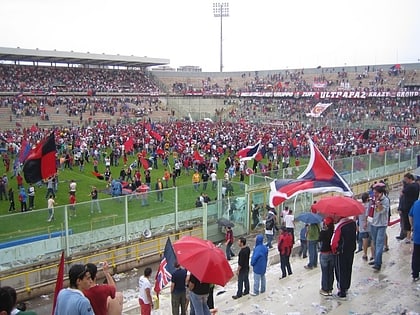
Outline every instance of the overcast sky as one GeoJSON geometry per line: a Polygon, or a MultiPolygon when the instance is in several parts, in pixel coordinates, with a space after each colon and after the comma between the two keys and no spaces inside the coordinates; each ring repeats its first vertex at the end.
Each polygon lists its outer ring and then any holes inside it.
{"type": "MultiPolygon", "coordinates": [[[[258,1],[242,0],[226,0],[229,4],[229,17],[223,18],[223,59],[224,71],[312,68],[319,66],[369,65],[420,62],[420,0],[318,0],[262,0],[258,1]]],[[[204,71],[220,71],[220,19],[213,16],[213,1],[205,0],[35,0],[0,0],[0,46],[33,49],[54,50],[144,56],[169,59],[172,67],[187,65],[201,66],[204,71]]]]}

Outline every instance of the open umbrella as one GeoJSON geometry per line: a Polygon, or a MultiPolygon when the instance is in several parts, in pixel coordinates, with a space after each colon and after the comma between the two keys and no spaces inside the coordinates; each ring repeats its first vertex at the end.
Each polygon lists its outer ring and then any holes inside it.
{"type": "Polygon", "coordinates": [[[365,209],[362,203],[350,197],[340,196],[333,196],[331,197],[325,197],[321,199],[316,203],[311,206],[311,209],[315,210],[319,213],[327,215],[338,216],[345,217],[358,215],[363,213],[365,209]]]}
{"type": "Polygon", "coordinates": [[[233,277],[233,273],[224,253],[220,248],[218,248],[210,241],[191,236],[184,236],[178,241],[173,244],[173,245],[178,262],[193,274],[199,280],[204,283],[217,284],[223,286],[233,277]]]}
{"type": "Polygon", "coordinates": [[[220,226],[229,227],[233,227],[235,226],[234,223],[229,220],[225,218],[219,218],[217,221],[218,225],[220,226]]]}
{"type": "Polygon", "coordinates": [[[300,221],[307,224],[316,224],[321,223],[323,219],[320,215],[314,213],[308,212],[304,212],[306,213],[302,213],[298,216],[296,218],[297,221],[300,221]]]}

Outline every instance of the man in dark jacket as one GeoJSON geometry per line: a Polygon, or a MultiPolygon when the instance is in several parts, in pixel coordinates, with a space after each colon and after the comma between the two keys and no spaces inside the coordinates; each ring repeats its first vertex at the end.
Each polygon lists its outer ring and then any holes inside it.
{"type": "Polygon", "coordinates": [[[335,230],[331,240],[331,250],[334,255],[335,253],[335,265],[334,263],[335,276],[337,280],[338,291],[337,298],[346,299],[348,289],[350,288],[354,253],[356,249],[356,223],[354,220],[347,218],[340,218],[335,227],[335,230]]]}
{"type": "Polygon", "coordinates": [[[233,299],[237,299],[245,295],[249,294],[249,270],[250,248],[246,244],[246,238],[240,237],[238,241],[238,245],[240,249],[238,256],[238,267],[236,273],[238,277],[238,289],[236,295],[232,296],[233,299]],[[244,291],[242,290],[244,286],[244,291]]]}

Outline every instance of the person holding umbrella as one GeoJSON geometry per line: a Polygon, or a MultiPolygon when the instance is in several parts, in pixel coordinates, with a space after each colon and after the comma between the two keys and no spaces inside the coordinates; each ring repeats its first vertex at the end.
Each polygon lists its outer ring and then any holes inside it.
{"type": "Polygon", "coordinates": [[[353,262],[357,239],[356,236],[356,222],[348,217],[337,217],[338,221],[335,227],[335,230],[331,240],[331,250],[334,255],[335,260],[334,265],[335,275],[337,282],[338,291],[336,297],[342,299],[346,299],[348,289],[350,288],[353,262]]]}
{"type": "Polygon", "coordinates": [[[210,310],[207,304],[207,300],[209,295],[210,289],[210,284],[199,281],[191,272],[189,280],[188,287],[190,291],[190,299],[191,305],[194,310],[193,314],[198,315],[211,315],[210,310]]]}

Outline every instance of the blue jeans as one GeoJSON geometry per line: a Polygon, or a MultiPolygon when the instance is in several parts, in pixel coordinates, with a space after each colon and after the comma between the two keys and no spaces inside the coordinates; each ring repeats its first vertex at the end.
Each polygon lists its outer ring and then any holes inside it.
{"type": "Polygon", "coordinates": [[[375,257],[374,262],[375,266],[380,268],[382,264],[382,257],[385,239],[386,230],[386,226],[371,226],[371,230],[373,245],[374,243],[375,253],[375,257]]]}
{"type": "Polygon", "coordinates": [[[258,295],[260,293],[264,293],[266,289],[266,279],[265,274],[256,274],[254,271],[254,291],[253,289],[254,294],[258,295]]]}
{"type": "Polygon", "coordinates": [[[316,241],[309,240],[308,243],[308,248],[309,260],[308,267],[316,267],[317,265],[317,256],[318,258],[317,251],[317,245],[318,241],[314,240],[316,241]]]}
{"type": "Polygon", "coordinates": [[[231,257],[235,255],[234,254],[231,248],[233,244],[233,242],[229,242],[226,246],[226,256],[227,260],[231,260],[231,257]]]}
{"type": "Polygon", "coordinates": [[[306,258],[307,256],[308,248],[308,244],[307,240],[300,240],[301,244],[301,246],[299,252],[299,256],[302,256],[302,258],[306,258]]]}
{"type": "Polygon", "coordinates": [[[272,243],[274,236],[274,234],[265,234],[266,236],[267,241],[266,246],[269,248],[273,248],[272,243]]]}
{"type": "Polygon", "coordinates": [[[325,291],[332,291],[333,289],[334,275],[334,255],[331,253],[320,253],[319,257],[320,261],[321,271],[322,272],[321,277],[321,289],[325,291]]]}
{"type": "Polygon", "coordinates": [[[239,272],[238,277],[238,290],[236,294],[236,296],[240,297],[244,294],[248,294],[249,292],[249,269],[245,269],[247,270],[241,271],[239,272]],[[243,286],[245,290],[243,292],[243,286]]]}
{"type": "Polygon", "coordinates": [[[189,297],[192,305],[190,313],[192,315],[209,315],[211,314],[209,309],[207,305],[207,302],[208,294],[200,295],[193,293],[195,292],[190,291],[189,297]]]}

